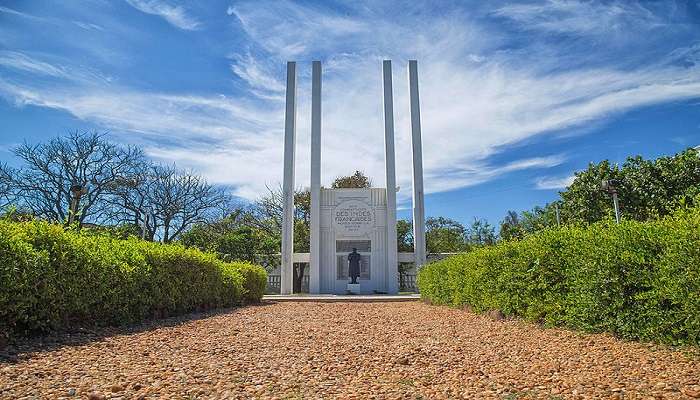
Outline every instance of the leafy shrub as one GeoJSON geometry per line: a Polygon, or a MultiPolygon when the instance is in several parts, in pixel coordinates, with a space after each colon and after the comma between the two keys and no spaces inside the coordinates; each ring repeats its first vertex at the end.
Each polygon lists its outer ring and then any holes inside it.
{"type": "Polygon", "coordinates": [[[650,340],[673,344],[700,344],[700,208],[679,211],[665,219],[647,222],[626,221],[618,225],[608,221],[586,226],[566,226],[559,229],[547,229],[518,241],[505,242],[426,265],[418,274],[418,283],[422,297],[433,303],[459,307],[468,306],[479,312],[496,309],[506,314],[544,323],[595,332],[607,331],[626,339],[650,340]]]}
{"type": "Polygon", "coordinates": [[[165,245],[132,239],[122,240],[107,236],[87,235],[66,231],[60,226],[39,221],[19,222],[0,221],[0,335],[11,336],[68,327],[74,324],[92,324],[105,325],[131,323],[154,317],[161,317],[217,307],[224,307],[260,300],[266,284],[266,272],[260,267],[245,263],[224,263],[212,255],[178,245],[165,245]]]}

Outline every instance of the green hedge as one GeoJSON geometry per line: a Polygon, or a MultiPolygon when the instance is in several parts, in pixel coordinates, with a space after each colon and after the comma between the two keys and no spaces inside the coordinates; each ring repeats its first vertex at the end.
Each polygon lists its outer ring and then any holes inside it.
{"type": "Polygon", "coordinates": [[[260,300],[265,289],[267,277],[264,268],[245,263],[223,263],[212,255],[177,245],[165,245],[132,239],[126,240],[67,232],[60,226],[38,221],[18,223],[0,221],[0,338],[21,335],[79,324],[112,325],[137,322],[148,318],[169,316],[217,307],[225,307],[260,300]]]}
{"type": "Polygon", "coordinates": [[[476,311],[499,310],[506,314],[544,323],[549,326],[563,326],[593,332],[610,332],[622,338],[654,341],[672,344],[700,344],[700,209],[682,210],[663,220],[648,222],[627,221],[617,225],[612,222],[603,222],[583,227],[568,227],[546,230],[519,241],[507,242],[429,264],[419,271],[417,283],[423,298],[433,303],[462,307],[468,306],[476,311]]]}

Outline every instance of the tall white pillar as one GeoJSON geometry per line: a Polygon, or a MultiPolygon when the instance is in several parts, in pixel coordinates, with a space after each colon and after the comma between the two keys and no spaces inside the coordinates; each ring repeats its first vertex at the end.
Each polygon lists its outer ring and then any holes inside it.
{"type": "Polygon", "coordinates": [[[417,60],[409,60],[408,70],[409,86],[412,147],[413,179],[413,222],[414,244],[414,252],[416,269],[425,264],[426,260],[425,221],[424,191],[423,184],[422,147],[419,97],[417,64],[417,60]]]}
{"type": "Polygon", "coordinates": [[[294,237],[294,218],[295,144],[296,116],[296,62],[287,62],[287,71],[286,101],[285,120],[284,147],[283,203],[282,230],[281,267],[281,272],[280,294],[291,294],[293,289],[293,259],[294,237]]]}
{"type": "Polygon", "coordinates": [[[320,293],[320,179],[321,157],[321,75],[322,73],[320,61],[313,61],[312,66],[312,90],[311,125],[311,197],[310,242],[310,266],[309,293],[320,293]]]}
{"type": "Polygon", "coordinates": [[[394,128],[392,75],[391,60],[383,60],[383,89],[384,107],[385,161],[387,209],[386,217],[387,235],[386,248],[387,256],[387,291],[390,295],[398,293],[399,289],[396,218],[396,186],[394,128]]]}

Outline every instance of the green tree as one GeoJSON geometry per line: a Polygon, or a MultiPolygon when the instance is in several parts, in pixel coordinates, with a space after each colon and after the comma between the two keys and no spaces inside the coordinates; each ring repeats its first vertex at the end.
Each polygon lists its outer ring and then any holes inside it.
{"type": "Polygon", "coordinates": [[[408,220],[397,220],[397,247],[399,252],[414,252],[413,231],[412,222],[408,220]]]}
{"type": "Polygon", "coordinates": [[[574,181],[567,190],[561,192],[562,219],[570,223],[593,223],[614,214],[612,202],[608,194],[600,190],[601,180],[617,179],[620,183],[618,193],[621,213],[624,218],[643,221],[668,215],[681,205],[689,206],[694,204],[693,199],[700,190],[700,158],[696,149],[688,149],[673,156],[660,157],[654,160],[646,160],[640,156],[628,157],[621,167],[611,165],[608,159],[596,164],[591,163],[586,170],[577,173],[574,181]]]}
{"type": "Polygon", "coordinates": [[[520,239],[524,237],[525,231],[519,217],[518,213],[515,211],[509,210],[500,225],[499,236],[502,240],[513,240],[520,239]]]}
{"type": "Polygon", "coordinates": [[[452,219],[441,217],[429,217],[426,221],[426,249],[428,253],[445,253],[466,251],[470,248],[466,240],[467,230],[462,224],[452,219]]]}
{"type": "Polygon", "coordinates": [[[591,162],[587,169],[576,173],[574,180],[567,190],[560,193],[562,201],[562,215],[567,222],[576,222],[591,223],[602,219],[612,214],[613,210],[610,198],[608,194],[600,190],[601,180],[622,179],[618,166],[612,166],[607,159],[597,164],[591,162]]]}
{"type": "Polygon", "coordinates": [[[489,224],[488,220],[475,218],[471,225],[467,231],[467,243],[471,246],[475,246],[480,247],[494,244],[496,240],[495,228],[489,224]]]}
{"type": "Polygon", "coordinates": [[[693,205],[693,199],[700,189],[700,158],[697,151],[693,149],[689,149],[670,157],[664,156],[652,161],[646,160],[639,156],[628,158],[621,170],[622,185],[620,192],[621,208],[624,207],[625,217],[637,220],[644,220],[666,216],[682,205],[693,205]]]}
{"type": "Polygon", "coordinates": [[[258,228],[246,224],[246,217],[244,209],[239,209],[224,218],[214,222],[198,224],[182,235],[180,242],[186,246],[196,247],[201,250],[214,253],[221,259],[225,261],[239,261],[260,262],[260,257],[279,252],[279,239],[258,228]]]}
{"type": "Polygon", "coordinates": [[[521,215],[521,223],[524,233],[533,233],[546,228],[557,226],[555,206],[552,202],[543,207],[537,206],[528,211],[524,211],[521,215]]]}
{"type": "Polygon", "coordinates": [[[370,188],[372,185],[371,179],[364,174],[363,172],[359,171],[355,171],[353,175],[337,177],[332,184],[331,187],[335,189],[338,188],[370,188]]]}
{"type": "Polygon", "coordinates": [[[310,196],[310,192],[309,190],[295,192],[295,216],[294,239],[294,244],[295,252],[310,252],[310,219],[311,215],[310,196]]]}
{"type": "Polygon", "coordinates": [[[700,192],[700,157],[696,149],[688,149],[673,156],[665,156],[652,160],[647,160],[640,156],[628,157],[621,167],[611,164],[607,159],[597,163],[590,163],[586,169],[576,173],[573,183],[565,190],[560,193],[560,199],[543,207],[537,206],[518,215],[510,210],[501,224],[500,237],[505,240],[522,238],[526,234],[533,233],[549,227],[557,226],[555,207],[559,205],[561,224],[589,224],[607,218],[612,218],[614,214],[613,203],[609,194],[601,190],[601,181],[614,179],[619,182],[617,190],[622,218],[642,221],[659,218],[669,215],[680,207],[697,206],[700,192]]]}

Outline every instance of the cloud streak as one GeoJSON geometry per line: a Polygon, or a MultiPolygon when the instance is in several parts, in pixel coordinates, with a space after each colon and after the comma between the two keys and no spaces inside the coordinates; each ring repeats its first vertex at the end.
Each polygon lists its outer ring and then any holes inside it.
{"type": "Polygon", "coordinates": [[[561,165],[566,159],[565,155],[559,154],[542,157],[536,157],[516,160],[500,165],[493,165],[482,162],[470,163],[433,172],[426,177],[426,181],[433,181],[432,185],[440,189],[435,191],[443,191],[477,185],[486,182],[513,172],[534,169],[545,169],[561,165]]]}
{"type": "Polygon", "coordinates": [[[149,14],[161,17],[174,26],[180,29],[187,30],[195,30],[200,29],[202,25],[201,22],[189,15],[182,6],[175,6],[161,0],[126,0],[128,4],[140,11],[149,14]]]}
{"type": "Polygon", "coordinates": [[[275,76],[270,67],[262,64],[262,61],[255,59],[250,53],[243,55],[236,55],[232,56],[233,61],[231,65],[231,71],[247,83],[250,88],[279,94],[285,90],[285,84],[275,76]]]}
{"type": "Polygon", "coordinates": [[[19,52],[9,51],[0,51],[0,65],[24,72],[58,78],[68,79],[71,76],[66,72],[64,68],[52,65],[52,64],[40,61],[19,52]]]}
{"type": "Polygon", "coordinates": [[[40,20],[42,19],[33,15],[21,12],[14,9],[2,6],[0,6],[0,13],[4,13],[8,14],[36,20],[40,20]]]}
{"type": "Polygon", "coordinates": [[[96,122],[120,134],[123,140],[141,145],[149,155],[160,161],[168,163],[175,162],[182,168],[193,168],[201,172],[213,183],[233,186],[235,194],[248,199],[256,198],[266,182],[277,182],[278,168],[261,168],[279,157],[278,127],[283,123],[282,109],[263,109],[243,101],[222,96],[197,96],[137,91],[119,86],[95,86],[88,88],[82,86],[80,94],[73,86],[48,90],[40,86],[29,88],[25,85],[20,86],[0,78],[0,92],[11,99],[18,106],[32,105],[65,111],[83,120],[96,122]]]}
{"type": "Polygon", "coordinates": [[[575,178],[574,174],[569,176],[561,177],[543,177],[539,178],[535,181],[535,185],[536,189],[543,190],[565,189],[572,184],[575,178]]]}
{"type": "Polygon", "coordinates": [[[525,4],[509,4],[495,10],[492,14],[509,19],[517,23],[522,29],[530,29],[553,33],[604,36],[614,32],[618,33],[626,30],[651,29],[665,25],[662,19],[638,3],[627,1],[614,1],[609,3],[587,2],[568,0],[548,0],[525,4]]]}
{"type": "MultiPolygon", "coordinates": [[[[411,170],[406,59],[419,59],[426,192],[435,193],[476,185],[522,170],[541,170],[544,177],[534,182],[539,189],[557,189],[571,177],[546,177],[546,170],[566,164],[566,156],[545,151],[542,155],[493,163],[493,156],[502,155],[514,145],[538,136],[582,129],[638,107],[700,97],[700,69],[697,44],[664,48],[665,55],[634,65],[602,56],[593,64],[579,61],[618,49],[631,37],[665,23],[662,17],[636,3],[582,3],[563,0],[488,9],[485,5],[468,10],[455,8],[434,12],[425,2],[402,7],[372,3],[353,3],[341,11],[289,2],[238,2],[222,11],[242,33],[245,45],[226,49],[220,60],[240,89],[228,94],[149,90],[74,77],[90,75],[91,71],[36,59],[18,51],[0,53],[0,66],[57,79],[58,83],[46,86],[15,77],[0,78],[0,93],[18,103],[64,110],[79,118],[104,126],[131,141],[139,141],[153,157],[199,170],[213,182],[231,185],[238,196],[253,199],[281,180],[283,119],[284,67],[286,60],[299,59],[297,157],[297,182],[300,188],[309,184],[310,60],[324,60],[322,182],[327,185],[334,177],[360,169],[369,174],[377,185],[384,185],[381,59],[394,59],[394,89],[398,184],[405,189],[411,187],[411,170]],[[583,52],[567,40],[552,42],[549,34],[596,36],[602,23],[615,29],[607,30],[614,48],[602,43],[583,52]],[[503,19],[509,21],[518,32],[528,31],[528,41],[519,41],[502,28],[503,19]]],[[[182,29],[200,29],[201,23],[178,7],[159,2],[130,0],[130,4],[142,11],[162,17],[182,29]]],[[[408,202],[410,190],[401,190],[399,200],[408,202]]]]}

